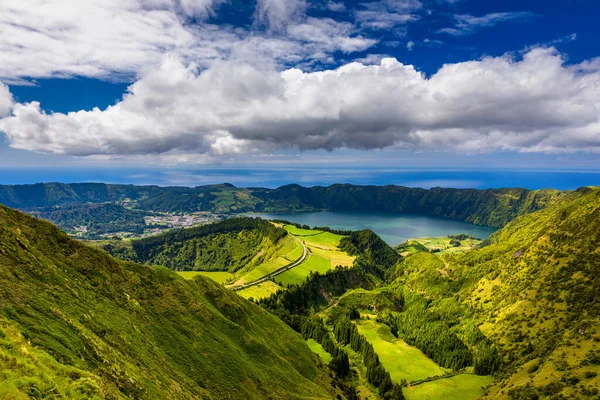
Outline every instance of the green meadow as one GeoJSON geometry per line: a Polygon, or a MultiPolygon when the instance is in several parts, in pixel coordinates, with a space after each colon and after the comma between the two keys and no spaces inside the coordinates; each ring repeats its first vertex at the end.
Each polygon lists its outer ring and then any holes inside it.
{"type": "Polygon", "coordinates": [[[242,276],[240,279],[242,283],[251,282],[257,280],[285,266],[291,262],[285,258],[280,256],[275,259],[269,261],[265,263],[259,265],[255,267],[249,272],[242,276]]]}
{"type": "Polygon", "coordinates": [[[447,372],[440,367],[433,361],[426,356],[417,348],[410,346],[400,339],[396,339],[392,334],[388,326],[371,320],[359,320],[357,323],[359,333],[365,336],[369,343],[373,345],[375,351],[379,356],[380,362],[389,373],[394,382],[399,383],[403,380],[412,381],[445,374],[447,372]]]}
{"type": "Polygon", "coordinates": [[[218,271],[178,271],[177,273],[185,279],[188,280],[194,279],[196,276],[201,275],[205,277],[209,278],[218,283],[224,284],[228,280],[234,277],[234,275],[228,272],[218,271]]]}
{"type": "Polygon", "coordinates": [[[306,341],[309,348],[315,353],[320,356],[322,360],[326,363],[328,363],[332,360],[332,356],[322,347],[323,346],[313,339],[309,339],[306,341]]]}
{"type": "Polygon", "coordinates": [[[452,377],[435,380],[418,385],[404,388],[403,392],[407,400],[475,400],[480,398],[484,393],[483,388],[492,383],[493,379],[491,376],[482,376],[471,374],[460,374],[452,377]]]}
{"type": "Polygon", "coordinates": [[[283,288],[272,281],[266,281],[259,284],[236,292],[238,294],[243,297],[247,299],[252,298],[256,300],[268,297],[283,288]]]}
{"type": "Polygon", "coordinates": [[[274,277],[276,282],[284,286],[291,284],[302,284],[310,274],[311,272],[315,271],[323,274],[331,269],[331,261],[315,254],[309,254],[304,262],[297,266],[281,274],[274,277]]]}
{"type": "Polygon", "coordinates": [[[343,236],[335,234],[328,232],[316,230],[310,230],[298,228],[292,225],[285,225],[284,228],[290,233],[298,237],[302,240],[309,245],[319,246],[327,248],[338,248],[340,241],[343,236]]]}
{"type": "Polygon", "coordinates": [[[261,278],[301,258],[303,251],[302,245],[295,239],[290,237],[289,240],[287,237],[285,244],[276,250],[275,254],[267,261],[254,267],[248,272],[241,276],[241,278],[237,281],[241,283],[251,282],[261,278]]]}

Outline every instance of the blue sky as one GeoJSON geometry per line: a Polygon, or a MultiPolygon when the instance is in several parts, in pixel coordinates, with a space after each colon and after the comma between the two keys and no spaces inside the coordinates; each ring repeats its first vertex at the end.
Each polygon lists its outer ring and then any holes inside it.
{"type": "MultiPolygon", "coordinates": [[[[240,180],[263,176],[269,186],[295,178],[307,184],[332,182],[336,175],[306,174],[306,170],[338,170],[340,178],[359,183],[398,183],[428,186],[415,178],[389,174],[384,171],[421,170],[431,184],[472,186],[517,185],[505,178],[461,178],[465,171],[492,170],[577,171],[577,184],[598,184],[595,172],[600,169],[600,57],[596,44],[600,41],[596,18],[600,13],[600,3],[590,0],[560,1],[401,0],[349,1],[259,0],[158,0],[150,5],[139,0],[99,1],[50,0],[33,7],[0,0],[0,137],[1,183],[33,182],[38,170],[40,180],[95,180],[136,182],[191,185],[230,177],[240,180]],[[380,172],[360,175],[359,170],[380,172]],[[269,176],[256,171],[272,171],[269,176]]],[[[566,188],[565,178],[547,172],[557,180],[539,179],[548,186],[566,188]]],[[[524,186],[536,186],[530,176],[522,175],[524,186]]]]}

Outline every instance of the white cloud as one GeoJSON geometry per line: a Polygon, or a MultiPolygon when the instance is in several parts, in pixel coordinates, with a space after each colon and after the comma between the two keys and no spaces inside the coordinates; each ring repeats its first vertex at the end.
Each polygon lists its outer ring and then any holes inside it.
{"type": "Polygon", "coordinates": [[[528,51],[519,61],[507,56],[446,65],[429,79],[410,66],[389,58],[382,60],[380,65],[349,64],[335,70],[307,73],[294,69],[284,71],[262,70],[244,63],[220,63],[200,72],[172,57],[134,84],[121,102],[103,111],[97,109],[63,114],[45,114],[36,103],[14,105],[11,117],[0,120],[0,130],[5,132],[12,147],[34,151],[76,155],[193,154],[216,156],[289,148],[330,150],[338,148],[372,149],[389,147],[469,153],[508,150],[530,152],[565,153],[577,151],[600,152],[600,68],[594,63],[566,67],[562,57],[554,49],[539,48],[528,51]]]}
{"type": "Polygon", "coordinates": [[[537,15],[531,12],[503,12],[499,13],[492,13],[479,17],[472,16],[467,14],[454,16],[455,22],[455,26],[450,28],[444,28],[438,31],[440,33],[444,33],[456,36],[461,36],[470,34],[482,27],[491,27],[503,22],[520,21],[531,19],[537,16],[537,15]]]}
{"type": "Polygon", "coordinates": [[[418,0],[384,0],[383,1],[369,2],[361,4],[362,9],[355,11],[355,17],[357,21],[362,27],[374,30],[389,29],[418,19],[419,18],[414,12],[420,9],[422,5],[418,0]]]}
{"type": "Polygon", "coordinates": [[[203,19],[212,16],[216,15],[215,10],[222,4],[227,2],[229,0],[179,0],[179,4],[181,8],[186,15],[191,17],[195,17],[203,19]]]}
{"type": "Polygon", "coordinates": [[[343,2],[337,2],[330,0],[329,0],[326,6],[327,9],[331,11],[337,12],[346,10],[346,8],[343,2]]]}
{"type": "Polygon", "coordinates": [[[413,47],[414,49],[415,43],[414,41],[410,41],[408,42],[407,42],[406,46],[407,50],[412,51],[413,47]]]}
{"type": "Polygon", "coordinates": [[[319,19],[315,18],[308,18],[305,22],[294,25],[288,26],[288,36],[296,40],[311,43],[319,43],[321,51],[331,52],[337,49],[347,53],[364,50],[377,43],[377,40],[369,39],[359,36],[352,36],[354,29],[352,24],[345,22],[338,22],[332,19],[324,18],[319,19]]]}
{"type": "Polygon", "coordinates": [[[277,35],[247,28],[212,24],[202,21],[218,12],[218,7],[228,0],[49,0],[34,0],[23,2],[0,0],[0,78],[3,82],[24,84],[23,79],[78,76],[118,79],[130,79],[158,66],[166,53],[175,54],[186,63],[193,62],[208,68],[213,62],[225,59],[240,59],[247,62],[265,61],[279,65],[297,64],[302,60],[309,58],[327,61],[335,51],[348,52],[365,49],[378,41],[357,35],[353,28],[347,24],[325,19],[305,18],[303,0],[259,0],[256,18],[274,29],[282,29],[277,35]],[[309,29],[315,30],[312,36],[309,29]]]}
{"type": "Polygon", "coordinates": [[[0,82],[0,118],[1,118],[9,114],[14,102],[13,103],[13,98],[9,90],[8,86],[7,86],[0,82]]]}
{"type": "Polygon", "coordinates": [[[306,4],[305,0],[257,0],[256,11],[256,19],[265,25],[270,29],[274,31],[282,31],[290,23],[300,20],[304,15],[306,4]]]}

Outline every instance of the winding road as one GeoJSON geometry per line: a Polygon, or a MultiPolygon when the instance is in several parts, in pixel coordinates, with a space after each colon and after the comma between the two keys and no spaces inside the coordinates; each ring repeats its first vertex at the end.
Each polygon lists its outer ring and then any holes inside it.
{"type": "Polygon", "coordinates": [[[229,286],[230,290],[236,291],[248,288],[259,284],[271,279],[271,278],[289,270],[299,265],[305,260],[308,253],[307,249],[303,241],[302,241],[295,236],[292,236],[303,246],[303,253],[301,257],[297,260],[274,271],[254,281],[246,283],[242,285],[233,286],[229,286]]]}

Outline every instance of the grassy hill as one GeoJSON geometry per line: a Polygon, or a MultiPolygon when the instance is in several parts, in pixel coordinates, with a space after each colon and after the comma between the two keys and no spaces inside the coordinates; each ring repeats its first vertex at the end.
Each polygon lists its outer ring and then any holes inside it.
{"type": "Polygon", "coordinates": [[[483,333],[494,341],[503,357],[504,367],[495,386],[490,391],[489,398],[522,398],[518,396],[550,396],[560,394],[581,397],[597,393],[600,386],[600,359],[595,351],[600,345],[600,256],[600,190],[584,188],[573,195],[571,201],[565,201],[532,214],[518,218],[490,238],[491,244],[483,248],[447,258],[449,273],[464,277],[464,283],[460,295],[462,300],[474,313],[483,333]]]}
{"type": "Polygon", "coordinates": [[[35,398],[115,399],[122,398],[157,399],[225,398],[240,399],[327,399],[335,397],[327,372],[300,336],[272,315],[208,279],[199,276],[189,282],[168,269],[118,261],[102,251],[73,240],[52,225],[0,205],[0,398],[22,399],[35,398]]]}
{"type": "Polygon", "coordinates": [[[241,269],[248,271],[255,267],[278,257],[280,248],[287,247],[288,243],[285,239],[287,234],[285,230],[278,228],[266,221],[256,218],[241,217],[228,219],[224,221],[192,228],[175,230],[146,238],[127,241],[111,241],[100,244],[103,249],[122,259],[155,265],[161,265],[177,271],[225,271],[233,273],[241,269]]]}
{"type": "Polygon", "coordinates": [[[598,295],[600,266],[600,190],[584,188],[550,207],[518,218],[490,237],[486,246],[461,253],[434,254],[422,252],[406,257],[397,268],[397,282],[403,289],[428,300],[424,311],[442,320],[457,321],[449,329],[471,349],[475,361],[481,351],[476,348],[487,340],[498,353],[500,363],[493,384],[487,391],[487,399],[522,399],[571,397],[576,398],[595,398],[600,388],[600,359],[596,350],[600,342],[600,299],[598,295]]]}
{"type": "Polygon", "coordinates": [[[353,269],[331,271],[321,276],[313,276],[303,285],[260,302],[293,326],[302,326],[304,319],[316,317],[324,322],[328,330],[335,332],[337,341],[349,355],[351,366],[356,372],[357,386],[362,393],[376,393],[378,381],[366,366],[370,344],[379,357],[380,364],[390,375],[393,383],[409,381],[403,392],[408,399],[514,399],[597,398],[600,391],[600,257],[600,189],[583,188],[565,196],[542,210],[518,217],[475,249],[458,252],[435,253],[419,251],[401,259],[367,230],[341,239],[340,247],[359,255],[353,269]],[[430,365],[420,376],[411,375],[419,365],[430,365]],[[439,376],[439,367],[445,374],[439,376]]]}

